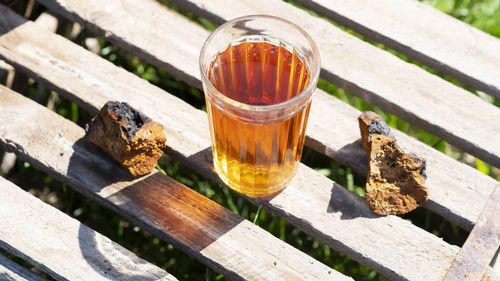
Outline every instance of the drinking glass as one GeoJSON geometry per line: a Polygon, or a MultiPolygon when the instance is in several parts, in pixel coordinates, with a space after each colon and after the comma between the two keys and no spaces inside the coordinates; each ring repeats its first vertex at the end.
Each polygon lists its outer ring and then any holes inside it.
{"type": "Polygon", "coordinates": [[[315,44],[306,32],[292,22],[277,17],[262,15],[251,15],[234,19],[222,25],[209,36],[202,49],[199,60],[210,130],[214,165],[219,177],[231,188],[248,196],[266,196],[279,192],[290,182],[295,173],[301,158],[312,95],[317,83],[320,70],[320,62],[319,53],[315,44]]]}

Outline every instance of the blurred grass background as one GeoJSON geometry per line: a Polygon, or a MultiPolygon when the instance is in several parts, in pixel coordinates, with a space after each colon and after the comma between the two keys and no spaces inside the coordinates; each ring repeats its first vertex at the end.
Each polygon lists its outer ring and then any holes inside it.
{"type": "MultiPolygon", "coordinates": [[[[8,171],[5,177],[50,204],[131,250],[139,256],[163,268],[181,280],[225,280],[224,276],[215,272],[183,253],[107,209],[100,206],[75,192],[70,188],[33,168],[26,162],[16,161],[14,167],[8,171]]],[[[169,156],[165,156],[160,162],[158,168],[170,176],[227,208],[253,222],[274,235],[329,266],[357,280],[386,280],[383,276],[351,260],[347,257],[332,250],[283,220],[250,204],[227,189],[203,178],[169,156]]],[[[92,33],[82,29],[77,36],[72,35],[73,25],[62,19],[58,33],[97,53],[102,57],[173,94],[204,111],[204,99],[202,91],[192,88],[164,71],[146,63],[100,38],[93,38],[92,33]]],[[[441,139],[371,105],[326,81],[320,80],[318,87],[361,110],[373,110],[382,115],[389,125],[409,134],[458,160],[468,164],[496,179],[500,179],[500,171],[450,145],[441,139]]],[[[458,19],[500,38],[500,0],[479,1],[475,0],[424,0],[424,2],[458,19]]],[[[16,89],[41,104],[46,105],[59,114],[83,127],[91,118],[88,112],[21,74],[16,73],[16,89]]],[[[311,167],[361,196],[364,196],[365,175],[360,175],[322,155],[305,148],[302,161],[311,167]]],[[[453,244],[461,246],[468,234],[442,217],[421,208],[402,217],[453,244]]],[[[414,63],[475,94],[490,103],[500,106],[492,97],[460,83],[453,79],[408,59],[404,56],[386,48],[351,31],[342,29],[394,54],[407,61],[414,63]]],[[[212,31],[216,26],[206,20],[179,9],[165,0],[160,2],[212,31]]],[[[12,1],[11,7],[23,16],[29,1],[12,1]]],[[[33,20],[45,9],[35,3],[34,12],[26,16],[33,20]]],[[[25,263],[11,256],[16,261],[30,267],[25,263]]]]}

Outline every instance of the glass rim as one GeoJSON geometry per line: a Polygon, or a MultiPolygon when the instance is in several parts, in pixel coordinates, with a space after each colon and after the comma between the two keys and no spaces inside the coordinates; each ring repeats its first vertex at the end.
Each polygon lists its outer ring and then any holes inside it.
{"type": "MultiPolygon", "coordinates": [[[[253,15],[247,15],[235,18],[221,25],[209,35],[209,36],[205,41],[200,52],[199,60],[199,64],[202,82],[204,86],[209,88],[208,92],[216,97],[223,103],[237,108],[238,109],[250,111],[272,111],[286,108],[290,105],[301,101],[308,93],[312,93],[316,86],[321,68],[320,65],[320,60],[319,51],[315,43],[307,32],[291,21],[276,16],[255,14],[253,15]],[[218,33],[227,26],[240,21],[251,19],[258,19],[260,18],[265,18],[283,22],[291,26],[306,38],[312,50],[313,61],[311,67],[311,77],[307,86],[297,95],[285,101],[276,104],[266,105],[253,105],[240,102],[226,96],[216,89],[210,81],[208,77],[208,70],[204,70],[205,58],[205,54],[207,47],[218,33]]],[[[232,42],[228,42],[229,45],[232,42]]]]}

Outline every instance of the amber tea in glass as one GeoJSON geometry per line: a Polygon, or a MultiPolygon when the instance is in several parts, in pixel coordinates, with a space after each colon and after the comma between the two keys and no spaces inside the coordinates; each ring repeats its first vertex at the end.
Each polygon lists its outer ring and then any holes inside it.
{"type": "Polygon", "coordinates": [[[233,20],[222,26],[211,35],[205,44],[200,59],[200,63],[206,99],[215,168],[221,179],[231,188],[249,196],[265,196],[279,191],[285,187],[292,179],[301,157],[312,94],[317,82],[319,70],[319,58],[316,47],[306,33],[292,23],[271,16],[249,16],[233,20]]]}

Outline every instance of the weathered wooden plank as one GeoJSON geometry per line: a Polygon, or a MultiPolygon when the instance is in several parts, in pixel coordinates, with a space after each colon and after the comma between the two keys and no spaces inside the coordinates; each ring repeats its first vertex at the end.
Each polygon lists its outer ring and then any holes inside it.
{"type": "MultiPolygon", "coordinates": [[[[193,1],[174,1],[179,5],[205,16],[218,23],[237,16],[252,13],[273,14],[296,21],[300,21],[305,29],[316,39],[321,52],[324,77],[369,101],[445,139],[454,145],[495,165],[500,167],[500,149],[490,136],[500,137],[500,127],[494,120],[500,117],[500,110],[459,88],[413,65],[404,62],[393,56],[341,31],[328,23],[280,1],[242,1],[229,5],[216,1],[206,2],[195,0],[193,1]],[[325,39],[325,33],[331,37],[325,39]]],[[[84,2],[73,0],[40,0],[46,5],[69,18],[80,22],[122,47],[141,56],[149,62],[164,68],[184,79],[192,85],[199,87],[197,60],[192,58],[197,55],[204,39],[208,34],[187,20],[182,23],[183,29],[170,27],[179,26],[179,21],[174,20],[176,15],[152,1],[143,1],[133,4],[134,9],[128,9],[133,5],[126,0],[107,1],[104,8],[98,0],[84,2]],[[152,16],[145,19],[144,13],[152,16]],[[133,24],[129,19],[136,19],[133,24]],[[158,25],[158,20],[165,22],[158,25]],[[188,29],[190,36],[185,36],[188,29]],[[151,30],[150,26],[158,27],[151,30]]]]}
{"type": "MultiPolygon", "coordinates": [[[[134,9],[123,9],[129,5],[126,0],[111,0],[106,2],[105,9],[99,9],[103,4],[93,0],[84,2],[72,1],[61,2],[57,9],[72,20],[77,20],[89,27],[100,31],[109,30],[108,38],[117,44],[147,58],[155,58],[148,61],[161,67],[167,64],[178,69],[179,73],[190,73],[194,76],[179,76],[189,81],[196,81],[195,86],[199,85],[199,72],[197,64],[197,58],[203,42],[209,33],[187,19],[166,9],[155,2],[143,1],[134,4],[134,9]],[[153,34],[149,26],[131,25],[127,19],[135,19],[142,22],[150,20],[140,15],[151,14],[156,19],[161,19],[166,24],[156,26],[153,34]],[[182,28],[169,28],[172,26],[182,26],[182,28]],[[71,10],[71,15],[62,10],[71,10]],[[140,46],[133,49],[129,46],[140,46]],[[194,36],[184,36],[189,34],[194,36]]],[[[453,159],[403,134],[398,132],[398,141],[405,150],[425,157],[428,162],[428,183],[430,190],[430,199],[426,207],[444,216],[465,229],[471,229],[495,184],[494,180],[472,168],[453,159]]],[[[367,173],[367,159],[364,152],[358,143],[359,133],[356,119],[360,112],[322,91],[316,91],[307,132],[306,144],[314,149],[331,157],[342,164],[352,167],[360,173],[367,173]]],[[[73,88],[70,84],[68,87],[59,87],[64,90],[73,88]]],[[[13,59],[21,54],[12,54],[13,59]]]]}
{"type": "Polygon", "coordinates": [[[494,271],[496,271],[500,276],[500,257],[499,259],[500,253],[500,248],[499,248],[493,260],[492,261],[491,266],[494,271]]]}
{"type": "Polygon", "coordinates": [[[205,1],[201,0],[175,0],[171,2],[218,23],[240,16],[250,14],[270,14],[284,18],[300,24],[311,36],[317,44],[321,54],[322,68],[322,77],[375,105],[446,140],[455,146],[500,168],[500,147],[497,141],[500,137],[500,126],[496,120],[500,120],[500,109],[486,102],[466,91],[412,64],[404,62],[390,53],[373,46],[345,32],[323,20],[280,0],[255,0],[240,1],[227,5],[224,0],[205,1]]]}
{"type": "Polygon", "coordinates": [[[480,280],[486,272],[492,259],[500,246],[500,183],[497,187],[486,204],[477,222],[466,241],[462,247],[453,264],[444,279],[444,281],[461,280],[480,280]]]}
{"type": "MultiPolygon", "coordinates": [[[[429,200],[423,206],[443,216],[466,229],[471,229],[493,189],[496,181],[473,168],[460,162],[397,130],[393,129],[399,145],[404,151],[416,154],[427,160],[427,177],[426,184],[429,188],[429,200]]],[[[352,167],[361,174],[366,174],[368,159],[360,143],[357,119],[361,112],[336,99],[325,98],[327,95],[315,95],[308,128],[309,135],[306,140],[313,149],[326,154],[343,164],[352,167]],[[314,133],[315,139],[310,136],[314,133]]]]}
{"type": "MultiPolygon", "coordinates": [[[[158,267],[142,259],[113,241],[89,228],[53,207],[41,201],[0,176],[0,223],[2,227],[0,231],[0,246],[15,255],[24,259],[39,269],[47,273],[57,280],[173,280],[178,280],[158,267]]],[[[2,90],[2,101],[9,99],[2,90]]]]}
{"type": "MultiPolygon", "coordinates": [[[[0,143],[17,153],[20,157],[60,180],[73,186],[76,190],[121,214],[155,235],[179,248],[230,278],[237,280],[350,280],[350,279],[308,256],[255,225],[169,177],[158,172],[134,180],[116,162],[105,155],[102,151],[82,140],[84,130],[53,112],[1,86],[0,95],[2,99],[0,114],[0,143]]],[[[3,235],[0,229],[0,240],[3,235]]],[[[8,221],[11,225],[16,221],[8,221]]]]}
{"type": "Polygon", "coordinates": [[[57,31],[58,23],[58,19],[53,15],[47,12],[42,12],[44,13],[40,14],[34,22],[36,23],[48,31],[55,32],[57,31]]]}
{"type": "Polygon", "coordinates": [[[500,98],[500,81],[496,78],[500,76],[500,40],[469,25],[444,14],[437,10],[418,1],[409,0],[357,1],[299,0],[295,2],[320,14],[371,39],[381,43],[413,59],[421,62],[441,72],[449,75],[480,90],[500,98]]]}
{"type": "MultiPolygon", "coordinates": [[[[291,280],[330,279],[330,269],[288,245],[195,192],[158,173],[141,178],[132,183],[126,173],[113,161],[105,157],[96,149],[79,139],[84,134],[82,129],[35,103],[0,86],[3,102],[0,106],[0,143],[23,159],[63,181],[75,186],[77,190],[124,215],[159,237],[168,241],[233,278],[276,280],[275,271],[284,269],[286,273],[276,274],[291,280]],[[284,267],[275,267],[275,263],[284,267]]],[[[264,208],[273,210],[334,247],[365,263],[378,268],[388,276],[398,280],[430,280],[441,278],[459,249],[447,244],[440,239],[395,216],[375,217],[360,198],[308,168],[301,166],[299,173],[290,187],[273,199],[258,201],[264,208]],[[415,263],[426,269],[433,268],[427,272],[423,270],[414,270],[415,263]]]]}
{"type": "Polygon", "coordinates": [[[46,281],[46,279],[41,277],[38,275],[25,268],[10,260],[6,257],[0,253],[0,280],[11,281],[46,281]]]}
{"type": "MultiPolygon", "coordinates": [[[[227,6],[222,0],[206,2],[198,0],[190,1],[178,0],[173,2],[185,8],[209,18],[218,23],[237,16],[252,13],[274,14],[295,21],[299,21],[316,40],[321,52],[325,77],[369,101],[447,140],[454,145],[495,165],[500,166],[500,149],[488,136],[494,135],[500,137],[500,128],[494,121],[500,114],[500,110],[484,102],[461,89],[391,55],[339,30],[325,21],[311,16],[281,1],[240,1],[227,6]],[[324,33],[329,35],[329,39],[325,39],[324,33]]],[[[82,2],[75,0],[41,0],[41,2],[60,13],[89,27],[121,47],[139,55],[151,63],[165,68],[195,86],[200,87],[197,59],[193,59],[208,34],[195,27],[193,23],[186,20],[182,23],[183,29],[172,28],[180,23],[171,12],[152,1],[142,1],[134,4],[134,9],[125,8],[132,5],[128,0],[107,1],[105,9],[99,9],[102,5],[98,0],[82,2]],[[142,24],[127,23],[124,19],[135,19],[142,24]],[[157,25],[159,18],[166,23],[157,25]],[[145,20],[143,14],[152,15],[145,20]],[[185,36],[187,29],[192,36],[185,36]],[[149,26],[158,26],[153,31],[149,26]]]]}
{"type": "Polygon", "coordinates": [[[500,272],[491,267],[489,267],[486,269],[486,273],[483,276],[481,280],[482,281],[500,281],[500,272]]]}
{"type": "MultiPolygon", "coordinates": [[[[67,1],[55,2],[43,1],[38,1],[57,12],[65,11],[64,14],[68,19],[82,23],[87,27],[95,31],[98,35],[114,42],[119,42],[120,47],[134,53],[140,53],[142,58],[150,63],[158,66],[183,79],[191,85],[200,88],[202,84],[199,80],[199,69],[192,63],[191,58],[199,55],[199,51],[204,40],[207,36],[207,32],[201,28],[190,28],[189,37],[184,31],[184,25],[181,29],[175,20],[176,13],[167,9],[157,2],[151,1],[135,1],[131,0],[119,1],[67,1]],[[137,32],[145,32],[151,37],[149,42],[137,41],[137,32]],[[183,49],[183,52],[172,52],[168,49],[173,46],[183,49]],[[185,65],[172,65],[172,62],[183,61],[185,65]],[[80,17],[85,18],[84,23],[82,21],[80,17]],[[125,19],[126,25],[122,24],[125,19]],[[191,47],[200,45],[198,48],[191,47]]],[[[193,21],[186,21],[187,26],[197,26],[193,21]]]]}
{"type": "Polygon", "coordinates": [[[6,63],[2,60],[0,60],[0,83],[6,85],[10,88],[12,87],[12,84],[14,76],[14,68],[10,65],[6,63]]]}
{"type": "MultiPolygon", "coordinates": [[[[449,245],[433,235],[396,216],[377,217],[372,214],[367,207],[364,200],[304,165],[300,165],[297,175],[285,191],[274,197],[266,200],[251,199],[256,204],[260,204],[267,210],[278,214],[331,247],[348,255],[352,258],[377,270],[390,278],[398,280],[432,280],[442,278],[454,257],[458,251],[457,247],[449,245]]],[[[71,43],[60,36],[45,33],[28,21],[0,38],[0,52],[4,57],[16,60],[15,65],[30,73],[36,78],[95,112],[108,100],[120,100],[128,102],[154,119],[164,125],[170,153],[178,157],[196,171],[215,180],[218,178],[212,169],[210,142],[206,114],[129,73],[71,43]],[[15,46],[5,47],[4,42],[17,42],[15,46]]],[[[33,134],[45,136],[50,135],[43,132],[36,132],[37,128],[15,129],[7,130],[9,134],[33,134]]],[[[37,154],[29,158],[47,161],[44,167],[53,167],[65,162],[37,154]]],[[[34,143],[28,145],[14,142],[8,146],[23,155],[28,153],[17,147],[26,149],[34,143]]],[[[4,143],[20,138],[13,136],[0,136],[4,143]]],[[[49,147],[43,143],[41,150],[58,151],[57,147],[49,147]]],[[[17,106],[15,110],[30,112],[17,106]]],[[[61,142],[50,139],[48,144],[61,142]]],[[[7,110],[4,118],[10,118],[7,110]]],[[[12,122],[0,122],[7,125],[12,122]]]]}

